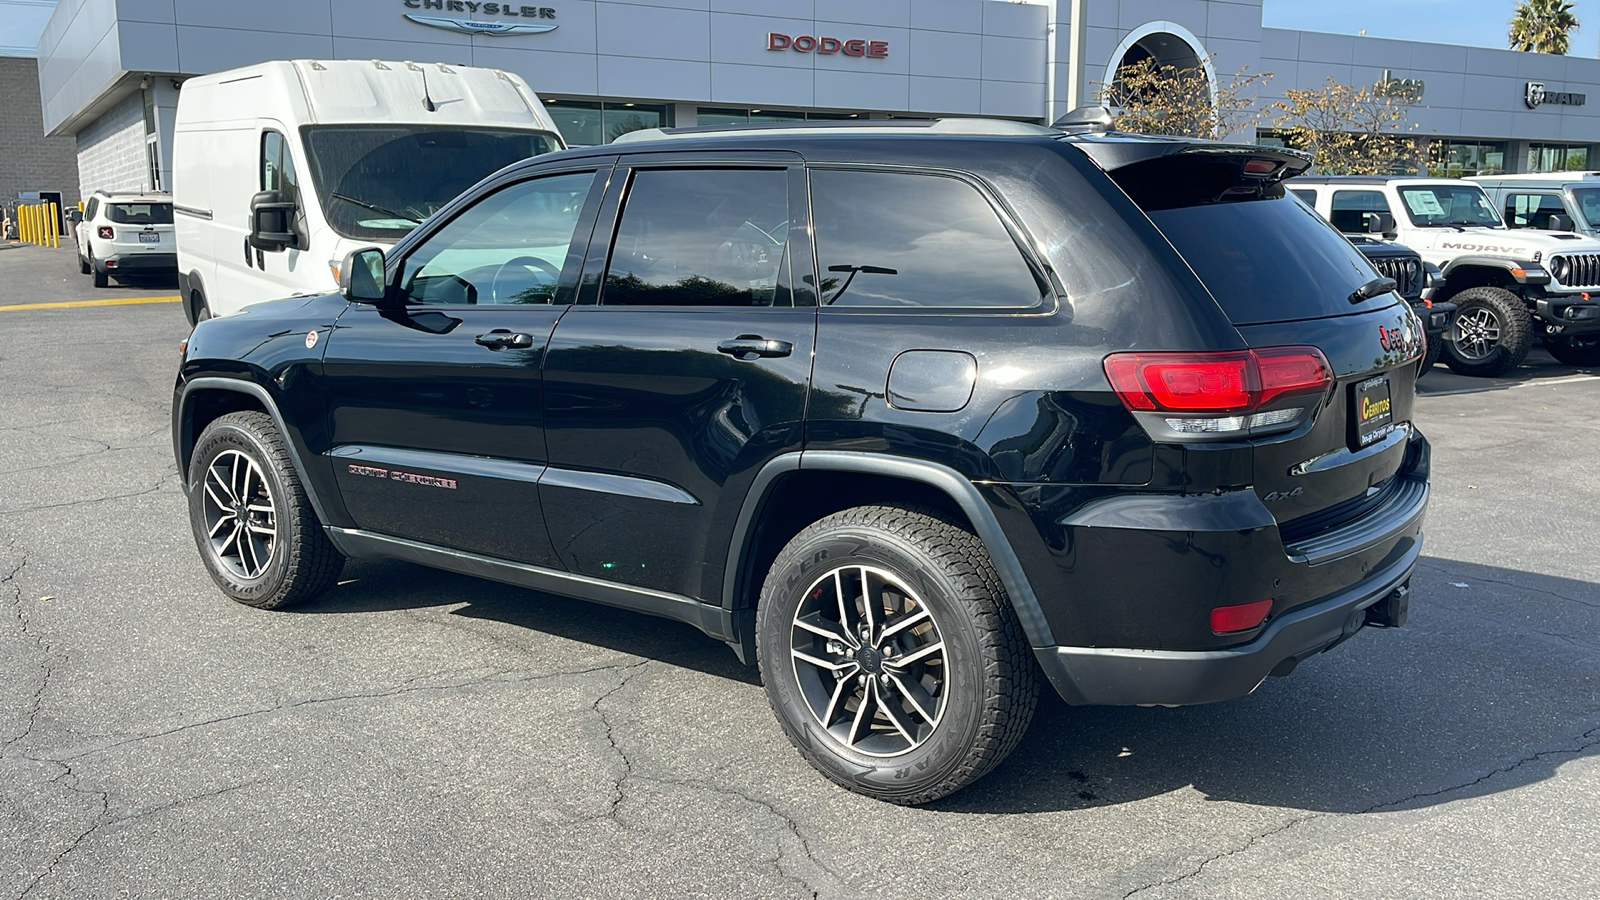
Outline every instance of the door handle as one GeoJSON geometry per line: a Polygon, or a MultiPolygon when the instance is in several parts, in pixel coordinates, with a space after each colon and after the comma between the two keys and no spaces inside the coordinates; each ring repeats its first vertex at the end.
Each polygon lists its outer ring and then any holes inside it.
{"type": "Polygon", "coordinates": [[[744,334],[734,339],[721,341],[717,346],[718,351],[746,361],[762,358],[788,357],[793,351],[793,344],[786,341],[765,339],[757,335],[744,334]]]}
{"type": "Polygon", "coordinates": [[[513,333],[505,329],[497,329],[488,333],[480,335],[475,338],[475,343],[494,350],[509,348],[529,348],[533,346],[533,339],[531,335],[524,333],[513,333]]]}

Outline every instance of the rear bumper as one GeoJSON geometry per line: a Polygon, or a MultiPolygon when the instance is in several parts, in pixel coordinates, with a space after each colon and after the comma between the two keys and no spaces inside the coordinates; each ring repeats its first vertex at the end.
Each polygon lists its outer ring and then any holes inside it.
{"type": "Polygon", "coordinates": [[[1357,584],[1318,603],[1291,611],[1274,620],[1260,636],[1244,646],[1214,651],[1183,651],[1066,647],[1035,648],[1036,658],[1057,691],[1068,703],[1092,705],[1188,705],[1215,702],[1248,695],[1270,674],[1288,674],[1301,660],[1334,647],[1363,627],[1368,609],[1408,582],[1420,552],[1420,538],[1394,563],[1357,584]]]}
{"type": "Polygon", "coordinates": [[[96,264],[102,271],[115,273],[138,272],[175,271],[177,266],[176,253],[131,253],[111,257],[105,260],[96,260],[96,264]]]}

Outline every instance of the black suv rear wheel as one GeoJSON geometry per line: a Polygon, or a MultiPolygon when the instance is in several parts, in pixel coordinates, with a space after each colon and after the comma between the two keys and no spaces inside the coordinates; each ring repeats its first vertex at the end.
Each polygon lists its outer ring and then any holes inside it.
{"type": "Polygon", "coordinates": [[[900,804],[926,803],[952,793],[986,774],[1012,751],[1028,727],[1037,701],[1038,685],[1029,647],[996,572],[979,539],[964,529],[926,512],[893,507],[858,507],[828,516],[805,529],[781,551],[765,578],[758,613],[757,652],[767,697],[787,735],[804,756],[828,778],[853,791],[900,804]]]}
{"type": "Polygon", "coordinates": [[[1530,349],[1532,337],[1531,318],[1523,301],[1510,291],[1497,287],[1484,286],[1466,289],[1450,298],[1458,305],[1456,323],[1450,340],[1444,350],[1444,360],[1451,370],[1462,375],[1492,377],[1504,374],[1522,363],[1530,349]]]}

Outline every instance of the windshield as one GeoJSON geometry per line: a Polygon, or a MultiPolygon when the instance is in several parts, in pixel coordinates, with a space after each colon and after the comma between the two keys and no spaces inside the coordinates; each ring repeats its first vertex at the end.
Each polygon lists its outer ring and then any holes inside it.
{"type": "Polygon", "coordinates": [[[464,190],[491,173],[520,160],[559,149],[559,142],[550,133],[494,129],[403,125],[309,126],[303,129],[311,175],[327,219],[335,231],[348,238],[395,241],[464,190]]]}
{"type": "Polygon", "coordinates": [[[136,203],[119,202],[106,204],[106,218],[113,223],[133,225],[169,225],[173,223],[173,209],[171,203],[136,203]]]}
{"type": "Polygon", "coordinates": [[[1600,227],[1600,188],[1578,188],[1571,191],[1584,222],[1580,223],[1592,228],[1600,227]]]}
{"type": "Polygon", "coordinates": [[[1472,226],[1498,228],[1503,223],[1481,188],[1475,185],[1453,184],[1406,186],[1399,188],[1406,212],[1413,224],[1418,227],[1472,226]]]}

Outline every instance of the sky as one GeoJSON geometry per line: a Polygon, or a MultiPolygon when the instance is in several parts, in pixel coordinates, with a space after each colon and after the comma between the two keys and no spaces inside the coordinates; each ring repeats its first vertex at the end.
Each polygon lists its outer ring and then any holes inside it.
{"type": "MultiPolygon", "coordinates": [[[[1263,23],[1268,27],[1353,34],[1365,29],[1368,36],[1457,44],[1505,49],[1510,18],[1515,7],[1515,0],[1264,0],[1263,23]]],[[[1600,56],[1600,0],[1577,0],[1572,8],[1580,23],[1590,23],[1571,32],[1570,56],[1600,56]]]]}
{"type": "MultiPolygon", "coordinates": [[[[1505,48],[1508,22],[1515,5],[1514,0],[1264,0],[1264,24],[1271,27],[1353,34],[1365,29],[1368,36],[1505,48]]],[[[54,0],[0,0],[0,55],[31,55],[54,4],[54,0]]],[[[1594,57],[1600,54],[1600,0],[1577,0],[1574,7],[1580,22],[1591,21],[1591,25],[1573,32],[1571,55],[1594,57]]]]}

